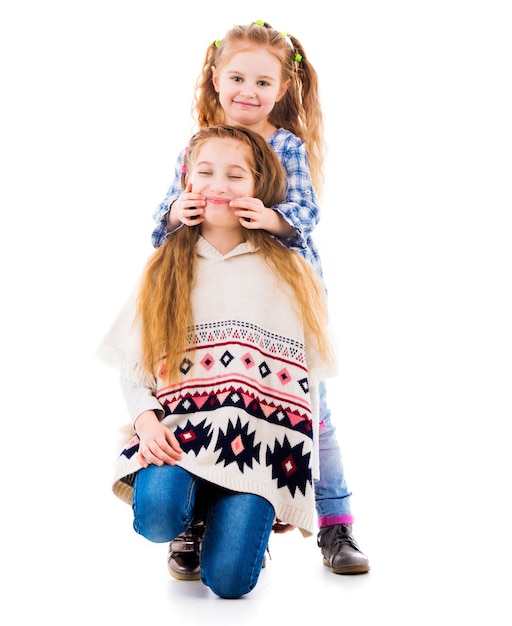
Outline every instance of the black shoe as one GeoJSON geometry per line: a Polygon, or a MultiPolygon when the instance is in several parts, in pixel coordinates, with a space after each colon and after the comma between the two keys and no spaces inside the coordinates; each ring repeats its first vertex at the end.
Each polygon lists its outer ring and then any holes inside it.
{"type": "Polygon", "coordinates": [[[352,534],[352,525],[339,524],[330,526],[320,529],[317,538],[318,545],[321,549],[324,565],[331,568],[332,572],[338,574],[357,574],[369,572],[370,568],[368,559],[361,551],[352,534]]]}
{"type": "Polygon", "coordinates": [[[200,580],[200,571],[199,554],[205,529],[205,525],[197,525],[190,528],[181,535],[169,543],[168,562],[168,568],[170,575],[179,580],[200,580]]]}

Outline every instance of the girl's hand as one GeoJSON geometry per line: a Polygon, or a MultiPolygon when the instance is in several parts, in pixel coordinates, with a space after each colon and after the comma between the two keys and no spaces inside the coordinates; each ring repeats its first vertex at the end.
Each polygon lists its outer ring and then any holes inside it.
{"type": "Polygon", "coordinates": [[[283,534],[290,531],[294,530],[296,527],[292,525],[284,523],[281,520],[277,519],[276,520],[272,528],[273,531],[277,534],[283,534]]]}
{"type": "Polygon", "coordinates": [[[258,198],[240,197],[230,201],[230,206],[235,209],[235,215],[239,218],[241,225],[248,229],[259,229],[264,230],[278,237],[293,237],[296,233],[295,228],[290,225],[282,216],[278,211],[264,206],[262,202],[258,198]]]}
{"type": "Polygon", "coordinates": [[[274,211],[265,207],[260,199],[247,197],[239,197],[230,201],[230,207],[235,208],[235,214],[239,219],[241,224],[248,229],[258,229],[269,230],[269,226],[271,226],[273,221],[271,215],[274,211]]]}
{"type": "Polygon", "coordinates": [[[172,221],[174,222],[178,221],[188,226],[192,226],[201,223],[204,219],[204,208],[206,204],[204,195],[191,191],[192,185],[189,183],[176,201],[172,205],[170,210],[172,221]]]}
{"type": "Polygon", "coordinates": [[[137,419],[135,423],[135,428],[140,441],[137,459],[141,466],[145,468],[152,464],[160,466],[165,464],[174,465],[176,461],[181,459],[182,451],[180,446],[174,434],[158,420],[154,411],[144,411],[137,419]]]}

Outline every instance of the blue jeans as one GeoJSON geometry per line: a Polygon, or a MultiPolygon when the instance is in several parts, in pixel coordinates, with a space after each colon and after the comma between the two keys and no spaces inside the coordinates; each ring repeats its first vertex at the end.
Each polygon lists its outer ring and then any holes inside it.
{"type": "Polygon", "coordinates": [[[325,383],[320,383],[320,427],[319,440],[320,480],[315,483],[316,508],[318,517],[319,528],[336,524],[352,524],[353,520],[350,505],[350,496],[353,495],[349,491],[345,480],[340,448],[335,436],[335,428],[331,422],[331,413],[327,406],[325,383]]]}
{"type": "Polygon", "coordinates": [[[274,509],[268,501],[256,495],[228,491],[195,476],[177,466],[161,466],[152,465],[138,471],[135,480],[132,503],[135,531],[154,543],[169,542],[181,534],[192,525],[202,521],[207,524],[200,554],[202,582],[221,598],[238,598],[250,592],[257,585],[274,518],[274,509]]]}

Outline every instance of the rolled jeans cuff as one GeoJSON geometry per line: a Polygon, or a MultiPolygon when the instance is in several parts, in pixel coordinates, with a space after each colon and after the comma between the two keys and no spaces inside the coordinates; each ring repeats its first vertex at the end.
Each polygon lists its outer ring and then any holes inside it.
{"type": "Polygon", "coordinates": [[[343,515],[324,516],[318,517],[318,524],[319,528],[322,528],[335,525],[341,524],[350,525],[354,523],[354,518],[352,514],[341,514],[343,515]]]}

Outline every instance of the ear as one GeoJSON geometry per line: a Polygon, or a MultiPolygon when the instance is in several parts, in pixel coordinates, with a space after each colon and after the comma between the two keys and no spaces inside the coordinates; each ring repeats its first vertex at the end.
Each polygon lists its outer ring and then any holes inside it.
{"type": "Polygon", "coordinates": [[[289,87],[290,83],[290,79],[288,79],[282,84],[277,96],[276,101],[277,102],[278,102],[282,99],[289,87]]]}
{"type": "Polygon", "coordinates": [[[218,73],[216,67],[212,65],[212,83],[216,92],[218,93],[219,91],[219,80],[218,73]]]}

